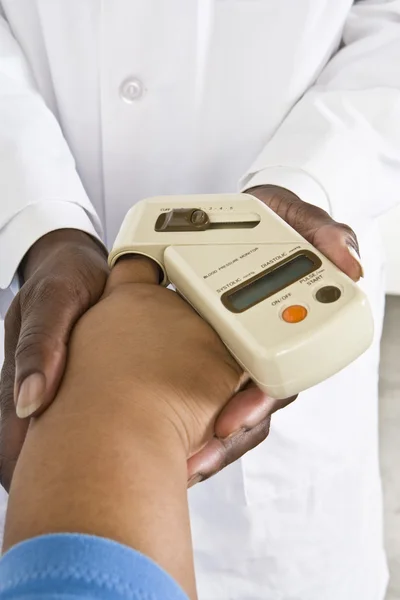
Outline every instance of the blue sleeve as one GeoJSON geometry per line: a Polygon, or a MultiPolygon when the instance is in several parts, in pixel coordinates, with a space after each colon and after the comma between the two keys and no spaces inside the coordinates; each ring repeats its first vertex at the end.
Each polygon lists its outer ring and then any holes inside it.
{"type": "Polygon", "coordinates": [[[112,541],[91,536],[72,534],[57,534],[35,538],[19,544],[6,553],[0,561],[0,600],[59,600],[64,597],[70,600],[167,600],[187,600],[186,596],[173,579],[152,561],[136,551],[112,541]]]}

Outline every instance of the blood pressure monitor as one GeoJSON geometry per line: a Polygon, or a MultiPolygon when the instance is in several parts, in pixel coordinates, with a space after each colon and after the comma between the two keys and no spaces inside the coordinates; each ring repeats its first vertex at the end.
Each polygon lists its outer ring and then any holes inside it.
{"type": "Polygon", "coordinates": [[[326,379],[346,366],[367,350],[373,340],[373,321],[367,297],[356,284],[258,199],[246,194],[153,197],[135,205],[126,216],[109,258],[110,267],[123,255],[140,254],[151,258],[159,265],[163,275],[162,285],[172,285],[216,331],[232,355],[260,388],[274,398],[289,397],[326,379]]]}

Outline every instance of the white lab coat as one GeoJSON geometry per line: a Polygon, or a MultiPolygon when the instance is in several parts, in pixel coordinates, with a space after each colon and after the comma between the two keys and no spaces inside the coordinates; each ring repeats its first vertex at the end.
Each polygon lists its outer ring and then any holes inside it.
{"type": "Polygon", "coordinates": [[[0,0],[3,20],[0,16],[0,306],[3,316],[15,290],[15,272],[24,253],[43,234],[61,227],[79,228],[111,243],[128,208],[139,199],[156,194],[222,192],[268,182],[282,185],[359,229],[367,274],[365,283],[378,321],[375,347],[343,373],[301,396],[297,403],[275,416],[269,440],[219,476],[191,491],[192,522],[201,600],[382,600],[387,578],[381,535],[381,505],[377,450],[377,393],[378,343],[383,311],[380,246],[372,219],[398,202],[400,183],[400,0],[385,0],[311,0],[0,0]]]}

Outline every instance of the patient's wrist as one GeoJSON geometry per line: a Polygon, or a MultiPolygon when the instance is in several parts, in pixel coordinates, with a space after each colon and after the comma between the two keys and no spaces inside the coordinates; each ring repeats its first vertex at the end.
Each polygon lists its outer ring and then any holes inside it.
{"type": "MultiPolygon", "coordinates": [[[[152,403],[153,397],[143,393],[140,404],[135,407],[119,404],[106,410],[101,397],[94,411],[86,415],[86,398],[61,398],[41,417],[33,421],[17,465],[10,494],[9,511],[5,535],[5,549],[21,541],[40,535],[65,531],[92,534],[111,538],[138,549],[155,558],[151,536],[139,543],[141,524],[140,511],[145,515],[149,507],[142,501],[147,497],[147,503],[154,495],[154,503],[160,495],[174,497],[178,490],[185,495],[187,478],[186,463],[186,451],[180,435],[173,423],[155,410],[143,410],[143,405],[152,403]]],[[[149,523],[148,527],[156,532],[156,526],[149,523]]]]}

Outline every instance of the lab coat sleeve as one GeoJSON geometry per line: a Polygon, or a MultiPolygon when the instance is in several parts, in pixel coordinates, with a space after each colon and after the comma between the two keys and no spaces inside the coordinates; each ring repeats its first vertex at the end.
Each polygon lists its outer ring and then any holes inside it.
{"type": "Polygon", "coordinates": [[[75,168],[74,161],[56,119],[38,92],[31,72],[21,49],[14,38],[4,17],[0,15],[0,318],[4,315],[17,286],[16,272],[20,262],[27,251],[40,237],[56,229],[67,228],[80,229],[95,237],[101,237],[101,224],[88,198],[75,168]]]}
{"type": "Polygon", "coordinates": [[[290,189],[302,198],[327,210],[337,219],[350,223],[354,220],[376,217],[400,202],[400,0],[362,0],[353,5],[344,27],[341,47],[327,65],[315,83],[289,113],[241,182],[242,189],[269,183],[276,184],[290,189]]]}

